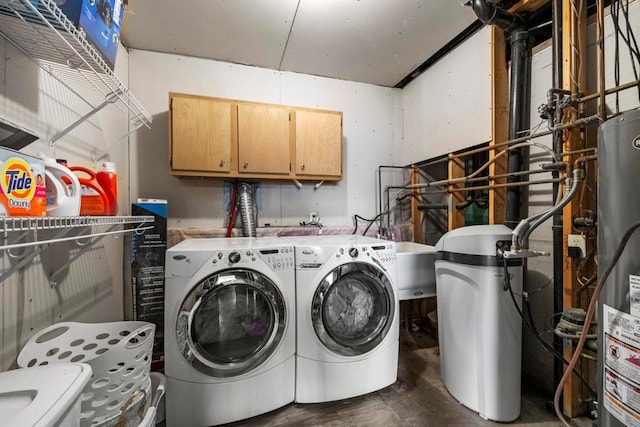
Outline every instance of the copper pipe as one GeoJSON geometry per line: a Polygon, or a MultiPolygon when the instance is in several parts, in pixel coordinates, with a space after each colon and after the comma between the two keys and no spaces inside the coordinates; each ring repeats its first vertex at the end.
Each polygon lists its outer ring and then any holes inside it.
{"type": "MultiPolygon", "coordinates": [[[[486,181],[487,180],[492,181],[503,178],[506,178],[510,176],[522,176],[543,173],[549,173],[550,171],[542,169],[538,170],[521,171],[517,172],[495,175],[490,175],[472,178],[458,178],[450,180],[444,180],[406,186],[400,188],[408,189],[429,187],[434,186],[446,186],[458,184],[482,181],[486,181]]],[[[419,194],[440,194],[448,190],[444,190],[442,191],[438,191],[418,193],[419,194]]],[[[477,187],[466,187],[464,189],[473,189],[477,187]]]]}
{"type": "Polygon", "coordinates": [[[448,192],[450,193],[467,191],[471,190],[490,189],[519,186],[541,184],[545,184],[557,182],[563,182],[565,178],[555,178],[557,179],[552,179],[536,181],[527,181],[515,182],[499,184],[494,184],[483,186],[468,187],[456,189],[449,189],[448,192]]]}
{"type": "Polygon", "coordinates": [[[597,152],[597,148],[595,147],[591,147],[593,148],[588,148],[576,150],[569,151],[563,152],[561,153],[561,157],[571,156],[572,155],[584,153],[589,152],[597,152]]]}
{"type": "Polygon", "coordinates": [[[574,168],[578,168],[580,163],[596,160],[598,159],[598,156],[596,155],[592,155],[590,156],[586,156],[578,158],[574,163],[574,168]]]}
{"type": "MultiPolygon", "coordinates": [[[[605,90],[605,95],[607,95],[622,91],[628,89],[633,88],[640,85],[640,80],[637,80],[630,82],[605,90]]],[[[590,101],[600,97],[601,93],[597,92],[577,99],[577,102],[582,103],[590,101]]]]}
{"type": "Polygon", "coordinates": [[[461,158],[470,155],[490,150],[499,147],[521,142],[524,142],[536,138],[549,135],[556,131],[578,127],[601,121],[600,117],[596,114],[583,118],[571,121],[542,132],[517,138],[507,141],[489,146],[454,154],[455,153],[449,153],[449,159],[461,158]]]}

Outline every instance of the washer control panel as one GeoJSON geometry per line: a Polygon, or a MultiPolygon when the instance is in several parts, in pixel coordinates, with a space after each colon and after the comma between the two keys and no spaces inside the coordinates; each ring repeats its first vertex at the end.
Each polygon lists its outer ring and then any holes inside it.
{"type": "Polygon", "coordinates": [[[384,265],[392,264],[396,262],[396,252],[395,245],[392,241],[387,243],[375,244],[354,245],[347,247],[341,247],[336,251],[335,256],[338,259],[353,260],[369,258],[375,262],[384,265]]]}
{"type": "Polygon", "coordinates": [[[261,261],[267,264],[273,271],[284,270],[291,270],[295,267],[294,258],[294,251],[293,247],[282,247],[270,249],[256,249],[234,250],[219,250],[212,259],[212,263],[232,267],[250,267],[253,263],[261,261]]]}

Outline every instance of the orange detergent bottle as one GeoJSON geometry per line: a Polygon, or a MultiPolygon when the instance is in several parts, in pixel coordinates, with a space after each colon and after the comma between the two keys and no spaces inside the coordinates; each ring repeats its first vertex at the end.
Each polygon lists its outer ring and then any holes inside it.
{"type": "Polygon", "coordinates": [[[69,166],[69,169],[77,174],[81,189],[81,193],[80,216],[103,216],[110,215],[111,209],[109,198],[97,179],[97,174],[91,169],[81,166],[69,166]]]}
{"type": "Polygon", "coordinates": [[[114,162],[109,162],[105,161],[97,163],[100,169],[96,175],[98,182],[104,191],[108,199],[110,209],[108,215],[117,215],[118,213],[117,179],[116,170],[116,166],[114,162]]]}

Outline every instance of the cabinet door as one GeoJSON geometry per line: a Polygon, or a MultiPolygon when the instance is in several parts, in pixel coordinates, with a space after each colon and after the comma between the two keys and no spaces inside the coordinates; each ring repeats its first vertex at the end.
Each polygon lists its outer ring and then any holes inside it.
{"type": "Polygon", "coordinates": [[[172,97],[171,126],[171,165],[172,171],[213,172],[229,173],[231,165],[232,127],[232,112],[233,104],[221,101],[194,97],[172,97]]]}
{"type": "Polygon", "coordinates": [[[338,112],[303,111],[299,109],[296,113],[296,166],[295,175],[342,176],[342,114],[338,112]]]}
{"type": "Polygon", "coordinates": [[[245,104],[239,104],[238,109],[238,167],[239,173],[290,174],[290,124],[289,109],[277,106],[245,104]]]}

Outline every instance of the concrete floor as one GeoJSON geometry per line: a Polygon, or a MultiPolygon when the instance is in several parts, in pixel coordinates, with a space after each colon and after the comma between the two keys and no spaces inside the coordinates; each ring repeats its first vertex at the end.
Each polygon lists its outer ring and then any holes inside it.
{"type": "MultiPolygon", "coordinates": [[[[398,380],[394,385],[368,395],[336,402],[317,404],[290,404],[280,409],[251,419],[229,424],[227,426],[259,427],[292,426],[372,426],[388,427],[393,426],[415,427],[494,426],[505,425],[482,419],[474,412],[464,407],[451,397],[441,381],[437,338],[425,330],[409,331],[402,329],[400,336],[400,352],[398,380]]],[[[552,409],[548,409],[550,400],[527,388],[525,383],[522,393],[521,416],[508,426],[561,426],[552,409]]],[[[572,426],[591,427],[593,423],[589,418],[572,419],[572,426]]]]}

